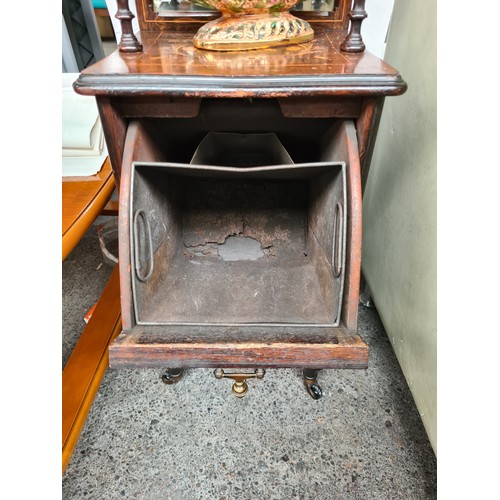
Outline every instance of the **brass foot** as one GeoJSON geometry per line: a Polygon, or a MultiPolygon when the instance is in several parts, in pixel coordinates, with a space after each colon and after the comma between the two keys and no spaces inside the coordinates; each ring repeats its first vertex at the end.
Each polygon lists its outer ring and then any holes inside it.
{"type": "Polygon", "coordinates": [[[230,378],[235,381],[232,387],[232,392],[235,397],[241,398],[245,396],[248,391],[248,385],[245,380],[249,378],[253,378],[262,379],[265,374],[265,369],[256,369],[251,373],[225,373],[222,368],[218,368],[214,370],[214,374],[215,378],[219,379],[226,378],[230,378]]]}

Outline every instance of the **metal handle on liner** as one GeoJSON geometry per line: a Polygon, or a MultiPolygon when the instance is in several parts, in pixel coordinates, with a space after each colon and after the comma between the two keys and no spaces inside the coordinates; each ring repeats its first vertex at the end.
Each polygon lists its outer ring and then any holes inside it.
{"type": "Polygon", "coordinates": [[[133,220],[133,236],[134,250],[135,272],[138,279],[143,282],[148,281],[152,275],[154,267],[154,263],[152,239],[150,224],[146,214],[141,208],[135,212],[133,220]],[[145,228],[147,237],[146,240],[149,248],[149,269],[145,276],[141,272],[139,255],[138,220],[140,216],[142,218],[145,228]]]}
{"type": "Polygon", "coordinates": [[[342,271],[343,263],[342,264],[343,242],[343,207],[342,203],[338,202],[335,207],[334,226],[334,237],[333,264],[334,276],[339,277],[342,271]]]}

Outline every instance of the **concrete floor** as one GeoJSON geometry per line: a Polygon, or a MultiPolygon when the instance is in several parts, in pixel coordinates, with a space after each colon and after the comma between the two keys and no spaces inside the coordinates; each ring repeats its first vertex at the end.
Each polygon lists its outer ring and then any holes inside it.
{"type": "MultiPolygon", "coordinates": [[[[161,370],[108,369],[62,481],[63,499],[88,498],[102,500],[138,498],[151,500],[240,499],[326,499],[436,499],[436,460],[408,387],[376,311],[360,306],[359,333],[370,347],[369,370],[322,370],[319,379],[325,396],[316,402],[306,393],[299,370],[269,370],[263,380],[251,381],[248,395],[240,400],[230,394],[231,381],[214,379],[212,370],[190,369],[181,382],[170,387],[161,382],[161,370]]],[[[105,263],[98,246],[95,224],[63,264],[63,367],[84,326],[83,317],[97,299],[111,272],[111,266],[105,263]]]]}

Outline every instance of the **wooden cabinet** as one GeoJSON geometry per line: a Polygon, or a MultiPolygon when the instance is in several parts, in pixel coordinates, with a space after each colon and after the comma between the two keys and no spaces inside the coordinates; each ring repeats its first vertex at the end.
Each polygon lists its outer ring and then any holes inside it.
{"type": "Polygon", "coordinates": [[[120,186],[120,280],[123,331],[109,350],[111,367],[238,367],[367,368],[368,348],[357,333],[361,251],[361,183],[368,166],[384,98],[405,93],[406,85],[398,71],[366,51],[346,52],[340,48],[346,42],[348,2],[340,2],[335,19],[312,22],[316,37],[309,43],[251,51],[231,52],[203,51],[192,46],[197,19],[160,19],[139,2],[140,29],[138,51],[119,50],[82,72],[74,87],[78,93],[96,96],[116,181],[120,186]],[[272,134],[290,157],[291,162],[232,164],[208,161],[209,167],[192,162],[200,142],[213,134],[234,134],[235,147],[249,138],[272,134]],[[226,262],[217,248],[231,235],[257,240],[263,258],[226,262]],[[210,231],[218,224],[226,225],[217,238],[210,231]],[[241,227],[235,222],[237,213],[245,213],[241,227]],[[196,251],[192,248],[204,242],[213,245],[196,251]]]}

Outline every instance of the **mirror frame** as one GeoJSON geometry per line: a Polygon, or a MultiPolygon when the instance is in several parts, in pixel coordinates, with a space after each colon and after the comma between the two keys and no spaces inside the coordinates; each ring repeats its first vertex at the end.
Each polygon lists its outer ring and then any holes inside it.
{"type": "MultiPolygon", "coordinates": [[[[144,31],[152,31],[172,29],[191,29],[221,16],[219,13],[205,12],[185,12],[181,14],[172,13],[172,16],[162,16],[153,11],[153,5],[152,0],[136,0],[137,15],[140,29],[144,31]]],[[[317,11],[309,11],[293,10],[293,15],[306,20],[311,23],[326,23],[331,25],[332,30],[347,31],[349,24],[349,13],[352,4],[352,0],[337,0],[337,9],[329,15],[324,15],[317,11]]]]}

